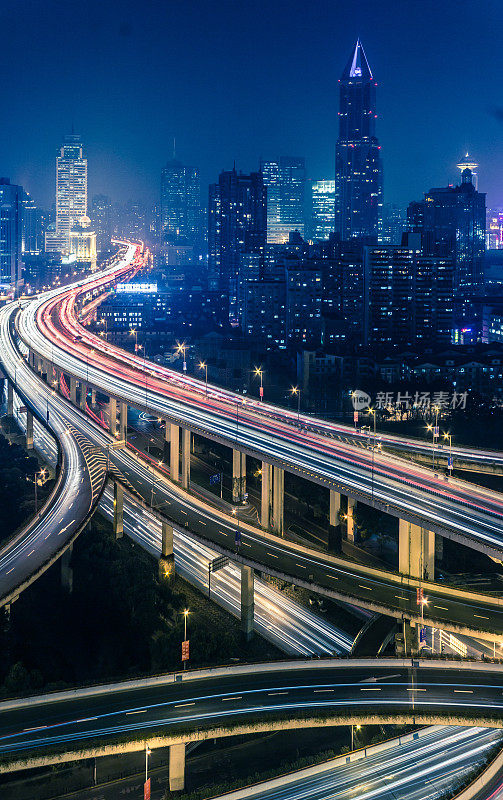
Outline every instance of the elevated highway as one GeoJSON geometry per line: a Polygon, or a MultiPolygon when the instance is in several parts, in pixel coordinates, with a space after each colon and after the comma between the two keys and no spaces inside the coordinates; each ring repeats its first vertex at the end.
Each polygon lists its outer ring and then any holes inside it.
{"type": "MultiPolygon", "coordinates": [[[[50,293],[31,302],[22,312],[19,328],[22,337],[32,350],[70,378],[108,394],[116,402],[135,407],[167,420],[171,427],[170,436],[178,444],[179,430],[182,434],[182,452],[190,443],[190,431],[227,445],[236,453],[253,456],[275,471],[269,482],[279,488],[271,490],[270,506],[262,515],[262,525],[282,532],[283,470],[294,472],[329,489],[339,509],[341,495],[385,511],[423,530],[443,535],[474,547],[498,559],[503,553],[503,505],[501,495],[458,480],[446,480],[435,475],[429,470],[409,463],[400,458],[369,451],[327,436],[327,424],[319,422],[323,432],[316,432],[312,427],[319,421],[303,421],[276,408],[220,389],[164,368],[116,348],[90,333],[76,321],[74,306],[80,287],[50,293]]],[[[182,459],[182,484],[190,472],[190,465],[182,459]]],[[[96,276],[96,287],[110,278],[96,276]]],[[[407,439],[403,446],[407,452],[411,444],[407,439]]]]}
{"type": "Polygon", "coordinates": [[[503,665],[482,665],[478,663],[385,659],[381,661],[335,660],[269,663],[172,674],[159,677],[0,703],[0,772],[53,764],[98,756],[143,750],[147,744],[152,748],[172,745],[179,768],[184,757],[182,753],[187,742],[255,732],[353,724],[432,724],[473,725],[496,728],[503,728],[503,665]]]}

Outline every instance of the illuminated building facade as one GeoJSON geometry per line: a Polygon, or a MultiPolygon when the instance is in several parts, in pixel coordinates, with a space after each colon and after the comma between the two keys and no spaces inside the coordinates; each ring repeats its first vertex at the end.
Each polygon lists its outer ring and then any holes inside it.
{"type": "Polygon", "coordinates": [[[58,252],[68,255],[70,250],[70,234],[73,227],[78,224],[80,219],[87,215],[87,160],[83,156],[82,144],[79,136],[73,133],[66,136],[56,159],[56,216],[55,229],[47,232],[45,248],[47,252],[58,252]]]}
{"type": "Polygon", "coordinates": [[[102,194],[93,196],[91,207],[91,212],[92,224],[96,234],[96,245],[98,252],[106,252],[111,248],[112,230],[112,204],[109,197],[102,194]]]}
{"type": "Polygon", "coordinates": [[[23,199],[24,193],[22,187],[11,183],[8,178],[0,178],[0,290],[2,294],[13,292],[18,288],[21,282],[22,260],[22,225],[23,199]]]}
{"type": "Polygon", "coordinates": [[[279,160],[269,161],[262,161],[260,167],[263,177],[264,184],[267,188],[267,243],[272,244],[283,244],[288,242],[290,233],[297,230],[302,237],[305,229],[304,216],[305,188],[306,175],[305,159],[297,157],[281,156],[279,160]]]}
{"type": "Polygon", "coordinates": [[[96,238],[96,234],[91,228],[91,222],[88,216],[83,216],[77,225],[72,228],[69,238],[69,251],[75,258],[78,263],[89,263],[92,269],[96,268],[97,253],[96,238]]]}
{"type": "Polygon", "coordinates": [[[192,247],[196,246],[200,238],[201,207],[200,192],[200,180],[199,171],[194,167],[184,165],[176,159],[170,159],[161,172],[161,195],[160,200],[161,228],[163,238],[170,241],[184,239],[192,247]]]}
{"type": "Polygon", "coordinates": [[[377,241],[378,223],[382,201],[382,168],[379,144],[375,134],[376,106],[376,84],[359,39],[340,80],[339,136],[336,147],[336,229],[343,241],[355,237],[377,241]]]}
{"type": "Polygon", "coordinates": [[[335,180],[318,180],[311,183],[311,231],[310,235],[312,239],[316,240],[320,239],[324,240],[329,238],[330,234],[334,232],[335,228],[335,180]]]}
{"type": "Polygon", "coordinates": [[[453,258],[455,267],[454,282],[455,290],[461,291],[479,286],[483,280],[483,269],[485,250],[486,216],[485,194],[477,191],[473,183],[471,170],[464,168],[461,184],[455,187],[435,188],[426,193],[423,201],[411,203],[408,208],[407,216],[411,230],[422,233],[422,249],[424,255],[453,258]]]}
{"type": "Polygon", "coordinates": [[[238,293],[242,263],[241,255],[246,253],[260,255],[263,259],[267,232],[267,196],[261,172],[246,174],[236,172],[235,168],[230,171],[224,171],[220,174],[218,182],[209,186],[208,231],[209,263],[209,288],[229,292],[229,316],[232,321],[237,321],[239,316],[238,293]]]}

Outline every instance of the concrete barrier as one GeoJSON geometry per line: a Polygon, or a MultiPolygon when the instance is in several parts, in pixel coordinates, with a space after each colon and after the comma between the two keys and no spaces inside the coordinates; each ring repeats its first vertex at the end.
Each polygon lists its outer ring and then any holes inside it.
{"type": "MultiPolygon", "coordinates": [[[[454,796],[453,800],[471,800],[476,797],[482,792],[489,782],[493,780],[500,772],[503,772],[503,748],[478,777],[467,787],[458,794],[454,796]]],[[[503,782],[503,774],[502,779],[503,782]]]]}

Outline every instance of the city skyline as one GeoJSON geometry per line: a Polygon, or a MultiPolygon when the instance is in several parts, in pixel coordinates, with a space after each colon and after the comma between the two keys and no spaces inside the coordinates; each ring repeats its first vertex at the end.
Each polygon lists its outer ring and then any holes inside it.
{"type": "Polygon", "coordinates": [[[158,173],[170,155],[174,135],[180,160],[200,168],[203,201],[206,186],[234,161],[244,172],[256,170],[260,160],[274,157],[277,152],[305,158],[309,179],[333,179],[337,128],[337,80],[347,60],[348,49],[360,36],[379,83],[379,137],[384,157],[384,200],[404,206],[432,187],[457,181],[457,162],[467,149],[480,163],[480,186],[488,195],[488,207],[500,204],[497,168],[501,127],[498,99],[493,90],[503,62],[489,34],[502,12],[494,3],[494,14],[473,24],[477,8],[471,1],[460,6],[447,2],[440,11],[428,5],[395,14],[391,3],[382,3],[378,11],[369,3],[360,4],[358,15],[345,3],[336,10],[321,2],[318,15],[301,15],[301,5],[293,5],[290,18],[281,17],[282,3],[275,5],[260,32],[260,59],[252,59],[259,10],[239,12],[228,4],[205,4],[196,20],[194,3],[176,11],[147,3],[148,14],[138,24],[132,16],[132,6],[126,2],[118,19],[106,2],[99,10],[92,0],[84,10],[71,3],[61,13],[68,24],[79,12],[82,31],[93,38],[93,63],[71,67],[73,90],[66,92],[68,78],[54,80],[58,57],[34,77],[33,62],[42,47],[49,47],[72,66],[75,56],[47,30],[38,3],[20,31],[14,2],[1,11],[7,39],[5,58],[21,37],[35,45],[16,66],[21,87],[29,79],[30,121],[19,112],[21,96],[11,94],[8,68],[4,99],[12,111],[0,136],[3,173],[26,188],[39,204],[49,208],[53,190],[52,160],[60,138],[74,126],[83,139],[89,161],[89,194],[106,193],[114,200],[137,198],[149,203],[158,200],[158,173]],[[491,65],[492,81],[482,81],[478,54],[482,47],[491,65]],[[209,43],[217,34],[227,44],[213,52],[209,43]],[[472,24],[470,46],[462,46],[462,32],[472,24]],[[238,26],[242,34],[238,45],[227,41],[238,26]],[[422,32],[428,30],[428,59],[424,58],[422,32]],[[114,69],[108,70],[108,46],[114,50],[114,69]],[[162,33],[169,42],[168,54],[161,47],[162,33]],[[225,13],[227,37],[219,31],[225,13]],[[147,44],[152,63],[147,65],[144,50],[147,44]],[[116,135],[114,119],[121,122],[120,136],[116,135]],[[238,76],[246,79],[246,99],[238,76]],[[121,70],[126,79],[116,91],[121,70]],[[290,53],[300,46],[295,60],[290,53]],[[282,35],[274,38],[275,25],[282,35]],[[463,87],[457,76],[463,71],[463,87]],[[176,30],[185,50],[176,40],[176,30]]]}

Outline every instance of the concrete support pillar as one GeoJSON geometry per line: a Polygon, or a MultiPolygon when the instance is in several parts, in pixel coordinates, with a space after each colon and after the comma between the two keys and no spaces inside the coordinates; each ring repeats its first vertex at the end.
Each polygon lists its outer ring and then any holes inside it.
{"type": "Polygon", "coordinates": [[[162,531],[161,554],[159,562],[159,579],[165,579],[173,576],[175,571],[174,565],[173,546],[173,528],[168,522],[162,521],[162,531]]]}
{"type": "Polygon", "coordinates": [[[13,397],[14,392],[13,390],[13,386],[9,381],[7,384],[7,414],[12,417],[14,412],[13,397]]]}
{"type": "Polygon", "coordinates": [[[253,635],[254,615],[254,570],[251,566],[242,565],[241,570],[241,618],[242,628],[246,641],[250,641],[253,635]]]}
{"type": "Polygon", "coordinates": [[[354,542],[354,509],[356,505],[356,499],[349,497],[347,499],[346,531],[347,533],[346,537],[349,542],[354,542]]]}
{"type": "Polygon", "coordinates": [[[179,480],[179,429],[178,425],[170,424],[170,476],[173,481],[178,482],[179,480]]]}
{"type": "Polygon", "coordinates": [[[62,588],[69,593],[72,593],[73,589],[73,570],[71,564],[73,549],[73,545],[72,545],[62,554],[61,561],[61,580],[62,588]]]}
{"type": "Polygon", "coordinates": [[[272,473],[273,469],[271,465],[266,462],[262,461],[261,474],[261,526],[266,529],[269,529],[270,525],[272,505],[272,473]]]}
{"type": "Polygon", "coordinates": [[[71,376],[70,377],[70,398],[71,402],[75,405],[77,405],[77,382],[75,378],[71,376]]]}
{"type": "Polygon", "coordinates": [[[185,781],[185,743],[170,745],[169,748],[169,788],[170,792],[181,791],[184,789],[185,781]]]}
{"type": "Polygon", "coordinates": [[[109,427],[110,433],[113,437],[117,437],[117,403],[116,398],[110,396],[109,401],[109,427]]]}
{"type": "Polygon", "coordinates": [[[94,389],[91,389],[91,405],[93,405],[93,407],[96,403],[96,389],[92,388],[94,389]]]}
{"type": "Polygon", "coordinates": [[[232,455],[233,455],[232,462],[233,473],[232,476],[232,503],[238,503],[243,500],[246,493],[246,454],[234,449],[233,448],[232,455]]]}
{"type": "Polygon", "coordinates": [[[164,441],[163,455],[163,459],[165,463],[169,463],[170,444],[170,424],[168,420],[165,420],[164,441]]]}
{"type": "Polygon", "coordinates": [[[80,384],[80,409],[85,412],[86,408],[87,398],[87,388],[86,384],[81,381],[80,384]]]}
{"type": "Polygon", "coordinates": [[[185,490],[189,488],[190,480],[191,443],[192,438],[190,430],[184,428],[182,432],[182,486],[185,490]]]}
{"type": "Polygon", "coordinates": [[[32,412],[28,410],[26,420],[26,447],[28,450],[33,449],[33,416],[32,412]]]}
{"type": "Polygon", "coordinates": [[[328,543],[328,547],[329,551],[339,553],[341,552],[341,546],[342,538],[340,520],[341,496],[339,493],[334,490],[329,490],[329,520],[328,543]]]}
{"type": "Polygon", "coordinates": [[[116,481],[114,484],[114,505],[113,528],[114,535],[116,539],[122,538],[124,530],[123,529],[123,488],[121,484],[116,481]]]}
{"type": "Polygon", "coordinates": [[[284,469],[274,466],[273,471],[273,502],[272,525],[272,529],[283,537],[284,531],[284,469]]]}
{"type": "Polygon", "coordinates": [[[120,401],[119,426],[119,440],[126,440],[127,436],[127,423],[128,407],[127,403],[120,401]]]}
{"type": "Polygon", "coordinates": [[[420,526],[400,519],[399,524],[399,572],[417,578],[428,580],[433,580],[435,576],[435,534],[420,526]]]}

